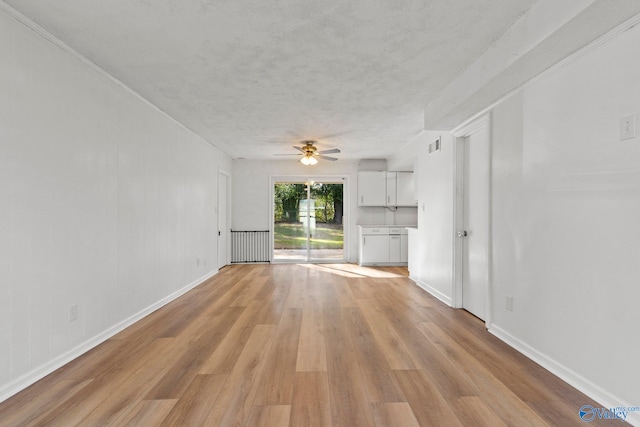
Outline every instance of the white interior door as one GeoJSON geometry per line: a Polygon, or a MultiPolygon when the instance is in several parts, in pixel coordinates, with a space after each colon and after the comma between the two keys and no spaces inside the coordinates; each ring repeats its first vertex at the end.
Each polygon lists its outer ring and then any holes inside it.
{"type": "Polygon", "coordinates": [[[230,176],[220,171],[219,175],[218,204],[218,269],[219,269],[229,264],[229,237],[230,227],[229,223],[230,217],[229,212],[230,202],[229,204],[230,190],[230,176]]]}
{"type": "Polygon", "coordinates": [[[463,138],[462,147],[464,151],[463,158],[463,226],[459,235],[462,245],[462,307],[481,319],[485,320],[487,313],[488,286],[489,208],[489,179],[490,173],[489,164],[489,138],[484,128],[463,138]]]}

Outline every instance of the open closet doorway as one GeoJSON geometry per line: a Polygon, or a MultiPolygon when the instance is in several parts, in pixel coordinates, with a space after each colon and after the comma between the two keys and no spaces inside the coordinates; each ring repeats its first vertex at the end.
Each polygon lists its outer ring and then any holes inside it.
{"type": "Polygon", "coordinates": [[[273,210],[272,215],[272,261],[277,262],[327,262],[336,263],[345,262],[345,232],[345,187],[346,179],[342,177],[281,177],[272,179],[273,210]]]}

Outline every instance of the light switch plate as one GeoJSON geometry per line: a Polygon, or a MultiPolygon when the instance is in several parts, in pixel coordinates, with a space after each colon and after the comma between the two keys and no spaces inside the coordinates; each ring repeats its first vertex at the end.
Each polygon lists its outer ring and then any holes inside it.
{"type": "Polygon", "coordinates": [[[511,296],[506,296],[505,301],[505,309],[508,311],[512,312],[513,310],[513,297],[511,296]]]}
{"type": "Polygon", "coordinates": [[[636,114],[627,116],[620,120],[620,141],[631,139],[636,137],[636,114]]]}

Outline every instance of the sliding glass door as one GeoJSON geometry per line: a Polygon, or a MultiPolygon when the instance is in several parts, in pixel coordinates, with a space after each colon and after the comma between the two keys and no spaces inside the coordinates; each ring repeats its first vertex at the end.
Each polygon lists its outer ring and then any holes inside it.
{"type": "Polygon", "coordinates": [[[315,178],[298,179],[286,178],[273,180],[273,260],[277,262],[341,262],[345,261],[343,220],[344,212],[344,178],[315,178]]]}

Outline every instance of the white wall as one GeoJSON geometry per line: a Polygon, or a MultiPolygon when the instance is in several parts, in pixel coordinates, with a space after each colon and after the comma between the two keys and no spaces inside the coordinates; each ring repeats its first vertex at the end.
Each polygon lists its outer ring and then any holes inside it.
{"type": "Polygon", "coordinates": [[[453,210],[455,193],[452,179],[454,172],[454,144],[455,140],[449,132],[431,132],[422,132],[404,149],[413,154],[416,162],[414,171],[418,194],[417,222],[418,228],[409,250],[418,253],[416,265],[410,270],[411,278],[421,286],[446,303],[451,304],[453,275],[453,244],[454,222],[453,210]],[[428,144],[441,137],[441,150],[428,155],[428,144]]]}
{"type": "Polygon", "coordinates": [[[622,142],[619,138],[619,121],[624,116],[640,113],[640,55],[632,54],[640,44],[640,28],[634,28],[620,35],[559,70],[526,87],[523,91],[495,108],[493,112],[493,325],[500,331],[558,366],[579,383],[593,382],[592,393],[601,395],[610,404],[638,404],[640,400],[640,343],[637,338],[640,324],[640,277],[640,138],[622,142]],[[505,296],[514,296],[514,312],[503,310],[505,296]]]}
{"type": "MultiPolygon", "coordinates": [[[[634,53],[640,45],[640,28],[632,28],[557,70],[546,74],[491,110],[492,166],[492,236],[491,331],[606,406],[637,405],[640,400],[640,343],[637,338],[640,325],[640,269],[640,137],[621,142],[619,138],[619,122],[623,116],[640,113],[640,56],[634,53]],[[514,297],[513,312],[504,310],[506,296],[514,297]]],[[[418,169],[421,204],[425,203],[425,213],[419,208],[419,232],[425,244],[417,250],[423,260],[416,278],[437,296],[451,296],[452,283],[453,197],[453,156],[451,141],[444,140],[442,154],[431,157],[420,151],[418,169]]],[[[634,423],[640,424],[637,413],[634,423]]]]}
{"type": "Polygon", "coordinates": [[[5,12],[0,11],[0,182],[0,401],[115,332],[134,316],[216,271],[216,201],[218,167],[231,170],[231,162],[220,152],[82,60],[27,28],[5,12]],[[69,306],[78,305],[79,318],[69,323],[69,306]]]}
{"type": "Polygon", "coordinates": [[[425,131],[422,131],[403,146],[399,150],[395,151],[393,155],[386,160],[386,170],[393,171],[415,171],[416,163],[416,158],[419,153],[424,147],[425,131]]]}

